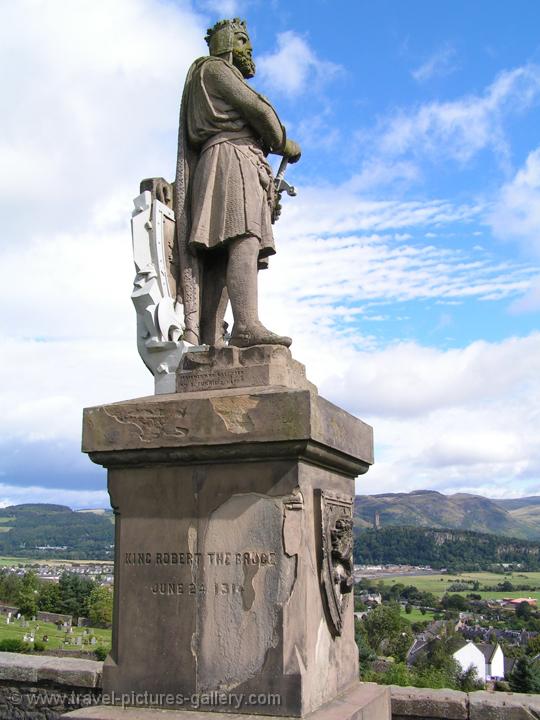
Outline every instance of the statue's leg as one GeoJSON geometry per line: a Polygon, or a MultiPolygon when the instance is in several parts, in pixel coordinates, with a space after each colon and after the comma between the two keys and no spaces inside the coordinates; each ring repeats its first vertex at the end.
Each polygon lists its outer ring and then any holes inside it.
{"type": "Polygon", "coordinates": [[[260,344],[276,344],[288,346],[293,342],[289,337],[276,335],[263,326],[258,317],[258,285],[257,281],[258,269],[259,241],[256,237],[250,236],[228,242],[229,255],[227,267],[226,282],[233,313],[234,323],[230,344],[239,347],[247,347],[260,344]]]}
{"type": "Polygon", "coordinates": [[[227,253],[225,247],[205,252],[202,257],[203,263],[203,279],[201,313],[201,343],[219,347],[224,345],[224,319],[228,301],[228,297],[226,285],[227,253]]]}

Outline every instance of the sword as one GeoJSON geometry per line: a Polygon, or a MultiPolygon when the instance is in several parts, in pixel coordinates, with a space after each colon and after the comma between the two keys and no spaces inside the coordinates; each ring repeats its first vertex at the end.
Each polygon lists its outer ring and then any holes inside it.
{"type": "Polygon", "coordinates": [[[275,185],[276,192],[279,194],[284,191],[290,196],[296,196],[297,192],[294,186],[290,185],[284,178],[285,173],[288,163],[288,157],[283,157],[279,167],[279,169],[274,181],[275,185]]]}

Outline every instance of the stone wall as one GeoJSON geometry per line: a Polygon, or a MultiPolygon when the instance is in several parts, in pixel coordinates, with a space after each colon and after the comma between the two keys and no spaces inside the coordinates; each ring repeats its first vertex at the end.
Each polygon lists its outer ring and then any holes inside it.
{"type": "Polygon", "coordinates": [[[391,686],[392,720],[537,720],[540,716],[540,695],[533,695],[498,692],[494,693],[482,691],[467,693],[449,690],[438,690],[391,686]]]}
{"type": "Polygon", "coordinates": [[[97,703],[101,695],[101,677],[102,663],[96,661],[36,655],[29,655],[0,652],[0,720],[55,720],[69,711],[97,703]]]}
{"type": "MultiPolygon", "coordinates": [[[[56,720],[69,711],[99,703],[101,695],[101,679],[102,663],[96,661],[37,655],[28,655],[0,652],[0,720],[56,720]]],[[[391,686],[392,720],[538,720],[540,716],[540,695],[478,692],[466,693],[449,690],[436,690],[391,686]]]]}

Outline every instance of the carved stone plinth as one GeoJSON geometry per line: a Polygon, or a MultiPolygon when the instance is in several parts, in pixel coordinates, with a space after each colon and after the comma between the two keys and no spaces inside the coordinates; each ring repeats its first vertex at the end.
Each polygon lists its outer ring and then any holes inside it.
{"type": "MultiPolygon", "coordinates": [[[[115,594],[112,653],[104,665],[104,693],[145,693],[183,696],[176,706],[184,710],[198,709],[201,696],[213,693],[235,694],[241,700],[236,704],[215,705],[204,710],[252,714],[305,716],[358,683],[358,654],[354,639],[353,603],[351,590],[353,477],[366,471],[372,460],[372,428],[319,397],[313,390],[275,387],[195,391],[144,398],[84,410],[83,450],[108,469],[108,486],[116,518],[115,594]]],[[[246,353],[229,352],[234,367],[246,353]]],[[[205,372],[191,366],[185,372],[205,372]]]]}
{"type": "Polygon", "coordinates": [[[315,388],[306,378],[304,365],[293,359],[289,348],[277,345],[261,345],[243,349],[235,347],[213,348],[203,351],[189,352],[183,356],[182,362],[177,372],[176,388],[177,392],[191,392],[195,391],[249,387],[260,387],[279,386],[300,389],[315,388]]]}

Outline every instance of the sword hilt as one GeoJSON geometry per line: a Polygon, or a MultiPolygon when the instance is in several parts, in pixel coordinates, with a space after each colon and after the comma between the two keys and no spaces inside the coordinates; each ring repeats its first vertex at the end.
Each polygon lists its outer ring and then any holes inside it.
{"type": "Polygon", "coordinates": [[[283,157],[280,164],[278,172],[275,178],[275,188],[277,193],[281,193],[285,191],[289,196],[296,196],[297,192],[294,186],[290,185],[284,178],[285,173],[288,163],[288,157],[283,157]]]}

